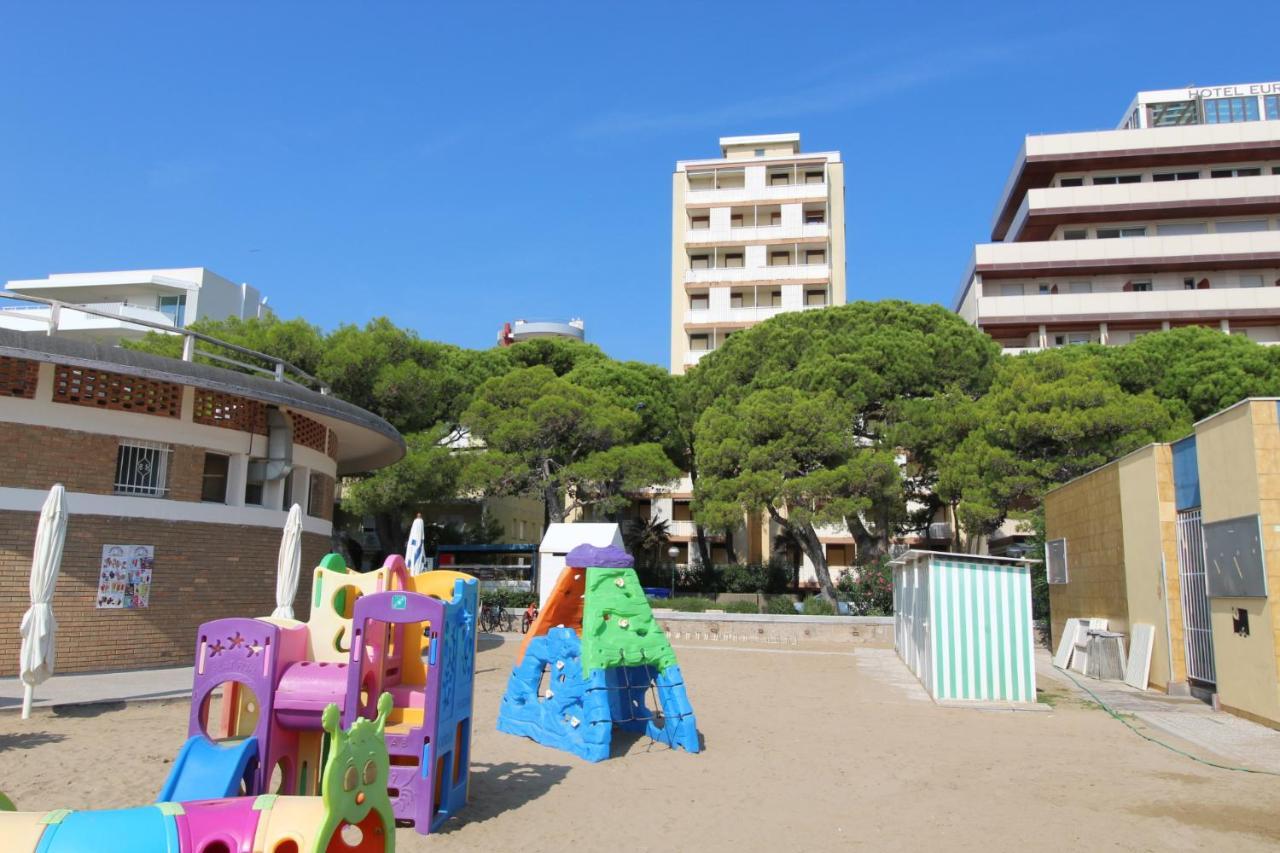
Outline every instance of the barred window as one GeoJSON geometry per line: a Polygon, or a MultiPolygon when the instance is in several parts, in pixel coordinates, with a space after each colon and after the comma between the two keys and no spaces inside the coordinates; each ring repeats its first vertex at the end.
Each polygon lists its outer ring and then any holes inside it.
{"type": "Polygon", "coordinates": [[[169,445],[143,441],[128,440],[121,441],[118,450],[114,490],[115,494],[152,497],[163,497],[167,491],[167,472],[171,450],[169,445]]]}

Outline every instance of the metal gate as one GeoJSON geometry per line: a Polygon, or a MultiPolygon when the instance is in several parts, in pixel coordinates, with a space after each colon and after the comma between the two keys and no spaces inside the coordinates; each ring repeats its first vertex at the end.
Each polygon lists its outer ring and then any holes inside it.
{"type": "Polygon", "coordinates": [[[1186,664],[1188,677],[1199,681],[1216,684],[1209,602],[1207,598],[1201,510],[1197,508],[1177,512],[1177,536],[1186,664]]]}

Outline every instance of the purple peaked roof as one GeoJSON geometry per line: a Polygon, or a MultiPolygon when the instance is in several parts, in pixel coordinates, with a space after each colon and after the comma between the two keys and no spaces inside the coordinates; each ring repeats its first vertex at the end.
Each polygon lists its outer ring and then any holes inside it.
{"type": "Polygon", "coordinates": [[[634,559],[622,548],[612,545],[604,547],[599,547],[583,544],[572,549],[565,557],[565,565],[569,567],[582,568],[592,567],[603,568],[630,568],[634,566],[634,559]]]}

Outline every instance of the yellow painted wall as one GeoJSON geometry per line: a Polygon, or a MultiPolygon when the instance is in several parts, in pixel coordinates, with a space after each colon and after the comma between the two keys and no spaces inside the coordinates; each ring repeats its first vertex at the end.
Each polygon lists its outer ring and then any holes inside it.
{"type": "Polygon", "coordinates": [[[1280,428],[1274,401],[1251,401],[1201,423],[1196,430],[1204,523],[1260,513],[1268,581],[1269,598],[1210,598],[1217,689],[1222,706],[1280,728],[1280,635],[1277,631],[1275,610],[1280,589],[1280,428]],[[1237,607],[1249,612],[1250,634],[1246,637],[1234,634],[1232,616],[1237,607]]]}
{"type": "Polygon", "coordinates": [[[671,261],[672,278],[671,293],[671,329],[670,338],[671,356],[670,369],[673,374],[681,374],[685,372],[684,360],[688,345],[687,336],[684,330],[684,316],[688,300],[684,285],[684,276],[688,263],[683,243],[685,224],[684,208],[687,177],[685,172],[677,172],[673,174],[672,195],[672,214],[671,218],[672,232],[671,261]]]}
{"type": "Polygon", "coordinates": [[[1124,542],[1119,466],[1113,463],[1081,477],[1048,494],[1045,499],[1047,539],[1065,538],[1067,542],[1068,568],[1068,584],[1050,584],[1050,612],[1052,641],[1055,648],[1068,618],[1105,617],[1116,630],[1126,631],[1128,623],[1127,594],[1124,567],[1124,542]]]}
{"type": "Polygon", "coordinates": [[[1172,484],[1171,452],[1168,445],[1150,445],[1118,461],[1123,537],[1123,570],[1127,610],[1127,624],[1112,623],[1109,628],[1132,634],[1132,625],[1151,624],[1155,629],[1149,683],[1160,690],[1167,690],[1171,681],[1185,681],[1179,614],[1176,651],[1167,608],[1169,591],[1168,576],[1173,574],[1176,594],[1176,514],[1172,484]]]}
{"type": "Polygon", "coordinates": [[[829,229],[832,250],[831,255],[831,296],[833,305],[842,305],[847,303],[846,275],[845,214],[844,163],[828,163],[827,174],[829,185],[829,229]]]}

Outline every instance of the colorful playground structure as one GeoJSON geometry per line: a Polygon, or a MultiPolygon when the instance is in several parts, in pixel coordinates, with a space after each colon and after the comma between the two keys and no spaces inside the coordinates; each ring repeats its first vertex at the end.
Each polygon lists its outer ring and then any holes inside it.
{"type": "Polygon", "coordinates": [[[562,749],[594,763],[609,757],[615,727],[694,753],[701,751],[696,722],[672,647],[655,619],[635,571],[632,558],[621,548],[583,545],[570,551],[554,588],[526,637],[503,698],[497,726],[500,731],[528,737],[541,744],[562,749]],[[654,710],[646,706],[646,693],[655,693],[654,710]]]}
{"type": "Polygon", "coordinates": [[[329,736],[329,753],[323,772],[323,793],[320,797],[263,795],[255,797],[230,797],[181,802],[164,801],[142,807],[102,811],[0,812],[0,848],[9,853],[338,853],[387,853],[395,847],[395,821],[387,791],[390,763],[383,732],[394,701],[389,693],[378,698],[376,720],[357,719],[344,730],[340,723],[341,713],[336,705],[329,705],[322,714],[324,727],[329,736]]]}
{"type": "Polygon", "coordinates": [[[311,851],[392,851],[396,824],[428,834],[465,806],[468,792],[476,637],[477,581],[468,575],[444,570],[410,576],[402,557],[394,554],[374,573],[349,573],[339,554],[329,554],[313,572],[310,620],[227,618],[204,623],[198,630],[188,736],[154,805],[114,811],[0,812],[0,850],[42,853],[307,853],[311,851]]]}

